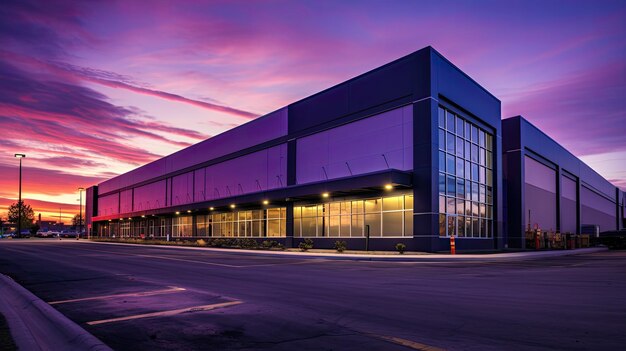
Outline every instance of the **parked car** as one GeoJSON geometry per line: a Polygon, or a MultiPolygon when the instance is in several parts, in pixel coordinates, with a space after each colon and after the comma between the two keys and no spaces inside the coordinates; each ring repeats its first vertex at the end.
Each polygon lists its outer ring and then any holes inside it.
{"type": "Polygon", "coordinates": [[[44,238],[51,237],[51,232],[49,231],[38,231],[36,235],[36,237],[44,238]]]}
{"type": "Polygon", "coordinates": [[[66,238],[75,238],[77,235],[78,234],[74,231],[64,230],[59,233],[60,238],[61,237],[66,238]]]}

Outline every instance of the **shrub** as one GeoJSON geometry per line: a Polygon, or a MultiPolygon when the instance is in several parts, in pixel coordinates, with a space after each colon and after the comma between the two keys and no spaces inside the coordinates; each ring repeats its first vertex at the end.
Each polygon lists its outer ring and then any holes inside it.
{"type": "Polygon", "coordinates": [[[200,239],[196,241],[196,244],[199,246],[203,247],[207,245],[207,242],[205,240],[201,239],[200,239]]]}
{"type": "Polygon", "coordinates": [[[261,246],[265,249],[277,248],[281,248],[282,244],[279,243],[279,242],[272,240],[267,240],[262,242],[261,246]]]}
{"type": "Polygon", "coordinates": [[[406,249],[406,245],[402,243],[397,243],[395,246],[396,250],[401,254],[403,254],[404,253],[406,249]]]}
{"type": "Polygon", "coordinates": [[[224,240],[220,238],[216,238],[211,241],[211,246],[214,247],[219,248],[224,246],[225,244],[224,240]]]}
{"type": "Polygon", "coordinates": [[[239,245],[241,248],[252,249],[257,248],[258,246],[258,244],[256,240],[249,238],[244,238],[239,240],[239,245]]]}
{"type": "Polygon", "coordinates": [[[336,241],[335,244],[335,249],[340,253],[346,250],[347,245],[346,241],[336,241]]]}
{"type": "Polygon", "coordinates": [[[307,238],[302,242],[300,242],[298,246],[301,251],[303,251],[303,252],[313,248],[313,240],[307,238]]]}

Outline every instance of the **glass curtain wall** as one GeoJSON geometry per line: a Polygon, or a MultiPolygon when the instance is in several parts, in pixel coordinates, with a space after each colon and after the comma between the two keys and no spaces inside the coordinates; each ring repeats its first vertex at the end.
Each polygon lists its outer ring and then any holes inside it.
{"type": "Polygon", "coordinates": [[[294,206],[294,236],[299,237],[364,237],[369,227],[370,237],[411,237],[413,233],[413,195],[400,195],[391,197],[338,201],[334,201],[321,204],[311,204],[294,206]]]}
{"type": "Polygon", "coordinates": [[[260,210],[252,210],[218,213],[207,215],[200,215],[196,217],[197,236],[224,237],[286,237],[286,207],[279,208],[271,208],[260,210]]]}
{"type": "Polygon", "coordinates": [[[492,135],[458,115],[440,106],[438,115],[439,161],[439,236],[450,236],[484,238],[493,236],[493,154],[494,140],[492,135]]]}

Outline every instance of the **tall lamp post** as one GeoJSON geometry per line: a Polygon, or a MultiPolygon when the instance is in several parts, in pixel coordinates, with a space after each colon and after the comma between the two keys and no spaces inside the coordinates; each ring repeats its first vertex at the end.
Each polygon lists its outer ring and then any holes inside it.
{"type": "Polygon", "coordinates": [[[18,237],[21,237],[21,228],[22,202],[21,198],[22,186],[22,158],[24,158],[27,156],[24,154],[15,154],[14,156],[19,159],[19,185],[18,206],[18,222],[17,226],[18,230],[18,237]]]}
{"type": "Polygon", "coordinates": [[[78,240],[82,232],[83,225],[82,222],[82,193],[85,189],[83,187],[79,187],[78,189],[79,193],[79,230],[77,236],[77,240],[78,240]]]}

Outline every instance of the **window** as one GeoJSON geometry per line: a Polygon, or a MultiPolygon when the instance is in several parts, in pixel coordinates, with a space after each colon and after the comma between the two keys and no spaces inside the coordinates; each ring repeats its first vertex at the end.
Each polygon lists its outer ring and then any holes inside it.
{"type": "Polygon", "coordinates": [[[323,204],[296,206],[294,212],[294,223],[301,223],[294,226],[294,236],[299,237],[364,237],[369,229],[369,237],[400,237],[413,235],[413,195],[399,195],[389,197],[347,201],[336,201],[323,204]]]}
{"type": "MultiPolygon", "coordinates": [[[[439,132],[440,140],[439,163],[439,236],[455,235],[467,237],[485,238],[493,236],[493,198],[492,194],[493,180],[493,136],[487,131],[467,120],[460,115],[439,106],[439,132]]],[[[383,217],[383,230],[385,229],[384,216],[383,217]]]]}
{"type": "Polygon", "coordinates": [[[172,236],[177,237],[190,237],[193,235],[192,224],[192,216],[177,216],[172,219],[172,236]]]}
{"type": "MultiPolygon", "coordinates": [[[[286,208],[283,207],[279,208],[271,208],[260,210],[254,210],[220,213],[216,213],[206,216],[208,221],[207,228],[207,236],[220,237],[282,237],[286,236],[286,208]]],[[[299,216],[300,220],[294,222],[294,227],[306,230],[311,226],[299,216]]],[[[305,213],[311,209],[303,207],[294,207],[294,213],[305,213]]]]}

